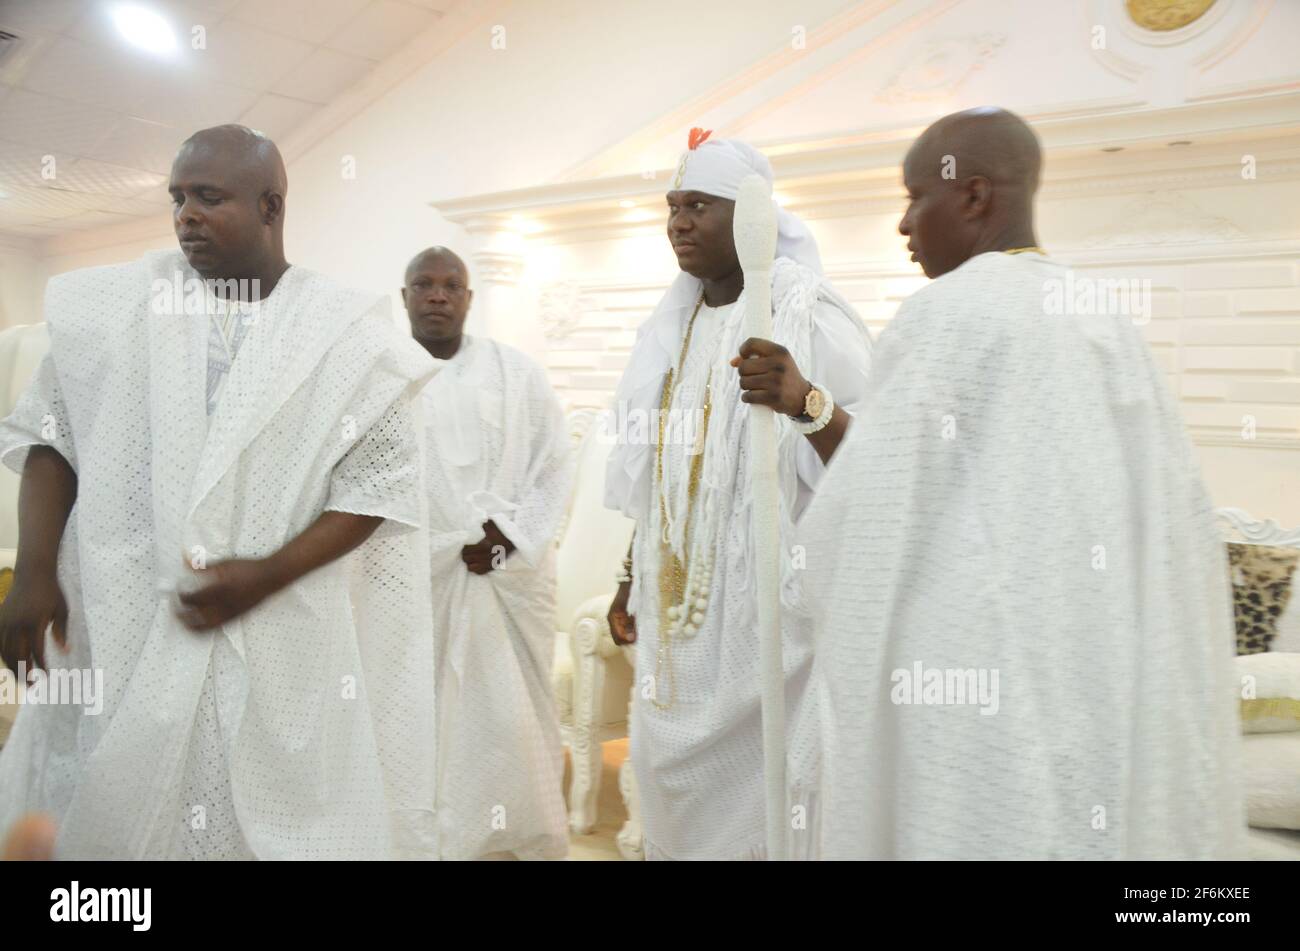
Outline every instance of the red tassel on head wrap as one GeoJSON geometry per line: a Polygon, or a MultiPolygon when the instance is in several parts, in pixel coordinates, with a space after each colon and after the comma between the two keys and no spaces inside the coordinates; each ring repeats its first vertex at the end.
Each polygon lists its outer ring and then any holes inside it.
{"type": "Polygon", "coordinates": [[[694,150],[709,138],[712,130],[707,130],[696,127],[690,130],[688,141],[688,150],[694,150]]]}

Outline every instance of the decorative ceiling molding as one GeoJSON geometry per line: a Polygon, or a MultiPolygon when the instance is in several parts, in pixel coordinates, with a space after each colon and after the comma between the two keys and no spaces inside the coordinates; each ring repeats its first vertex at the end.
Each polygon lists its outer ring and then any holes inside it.
{"type": "Polygon", "coordinates": [[[1125,0],[1122,13],[1116,17],[1128,35],[1140,43],[1152,46],[1166,46],[1184,43],[1214,28],[1226,13],[1231,4],[1230,0],[1125,0]]]}
{"type": "MultiPolygon", "coordinates": [[[[661,141],[700,123],[700,117],[739,99],[784,72],[801,66],[903,4],[905,0],[865,0],[807,32],[802,50],[788,44],[699,95],[694,96],[625,139],[594,154],[558,176],[558,181],[579,181],[598,175],[612,164],[634,168],[638,157],[661,141]]],[[[811,77],[767,98],[763,105],[715,129],[718,137],[733,135],[761,117],[816,88],[857,62],[897,42],[902,33],[911,32],[959,4],[962,0],[928,0],[901,26],[882,31],[839,59],[833,60],[811,77]]]]}
{"type": "MultiPolygon", "coordinates": [[[[1106,69],[1116,75],[1131,82],[1138,82],[1151,68],[1146,64],[1117,53],[1109,41],[1109,34],[1103,32],[1099,42],[1095,35],[1090,37],[1089,50],[1093,59],[1106,69]]],[[[1088,8],[1088,19],[1094,31],[1099,28],[1103,31],[1115,29],[1113,10],[1107,6],[1107,0],[1090,0],[1088,8]]]]}
{"type": "MultiPolygon", "coordinates": [[[[1120,194],[1160,190],[1237,185],[1242,182],[1242,167],[1238,154],[1225,154],[1221,148],[1216,159],[1193,167],[1160,163],[1155,159],[1146,160],[1140,165],[1118,165],[1108,172],[1048,172],[1040,200],[1050,200],[1099,194],[1120,194]]],[[[1269,153],[1255,179],[1259,181],[1279,181],[1300,178],[1300,141],[1292,141],[1289,149],[1269,153]]]]}
{"type": "Polygon", "coordinates": [[[1148,192],[1128,202],[1107,224],[1081,243],[1084,248],[1113,247],[1121,248],[1142,247],[1163,247],[1169,245],[1219,243],[1243,240],[1248,237],[1237,225],[1225,218],[1208,214],[1180,192],[1148,192]]]}
{"type": "Polygon", "coordinates": [[[1274,0],[1254,0],[1250,15],[1240,17],[1237,28],[1226,36],[1223,42],[1209,49],[1190,63],[1187,96],[1189,102],[1210,100],[1217,98],[1235,98],[1278,91],[1300,89],[1300,68],[1282,75],[1264,76],[1241,82],[1210,84],[1205,80],[1210,71],[1236,53],[1263,28],[1264,22],[1274,6],[1274,0]]]}
{"type": "Polygon", "coordinates": [[[769,96],[757,106],[747,112],[732,119],[723,130],[723,134],[740,134],[775,112],[807,96],[814,90],[825,85],[847,71],[903,42],[904,38],[939,18],[958,4],[961,0],[937,0],[917,7],[911,17],[875,35],[866,37],[849,52],[808,78],[775,95],[769,96]]]}
{"type": "MultiPolygon", "coordinates": [[[[1239,50],[1242,45],[1259,30],[1274,4],[1274,0],[1250,0],[1251,6],[1245,15],[1239,17],[1239,21],[1235,29],[1225,31],[1221,41],[1207,49],[1191,61],[1191,66],[1202,73],[1226,59],[1239,50]]],[[[1224,2],[1218,5],[1226,11],[1228,4],[1224,2]]]]}
{"type": "MultiPolygon", "coordinates": [[[[1044,143],[1047,160],[1041,201],[1079,196],[1128,194],[1241,184],[1242,155],[1254,154],[1258,181],[1276,181],[1300,178],[1300,131],[1294,117],[1300,114],[1300,95],[1293,94],[1242,103],[1218,103],[1134,113],[1074,116],[1039,121],[1030,116],[1044,143]],[[1195,145],[1173,150],[1168,141],[1191,138],[1195,145]],[[1098,150],[1122,143],[1126,151],[1104,155],[1098,150]]],[[[477,235],[516,234],[526,242],[559,243],[612,239],[655,232],[662,228],[660,209],[667,169],[654,177],[630,175],[571,182],[431,202],[437,213],[477,235]]],[[[807,218],[847,217],[892,211],[900,206],[899,165],[913,135],[864,139],[855,144],[796,143],[767,150],[785,206],[807,218]]]]}
{"type": "Polygon", "coordinates": [[[512,286],[517,284],[523,272],[525,262],[521,254],[486,249],[477,251],[471,255],[476,276],[483,284],[512,286]]]}
{"type": "Polygon", "coordinates": [[[932,100],[950,96],[1006,42],[1006,34],[986,33],[968,36],[929,42],[920,50],[916,59],[897,72],[876,96],[877,101],[888,103],[899,103],[932,100]]]}
{"type": "Polygon", "coordinates": [[[1182,28],[1164,31],[1146,30],[1131,21],[1121,0],[1089,0],[1087,17],[1094,26],[1105,31],[1101,48],[1095,42],[1089,46],[1093,59],[1109,71],[1145,88],[1145,81],[1155,79],[1156,65],[1175,57],[1174,66],[1182,63],[1183,100],[1190,103],[1220,99],[1234,99],[1300,89],[1300,70],[1237,82],[1210,84],[1206,78],[1213,70],[1235,55],[1264,28],[1266,20],[1276,7],[1276,0],[1219,0],[1201,16],[1182,28]],[[1153,53],[1149,48],[1154,46],[1163,48],[1153,53]]]}

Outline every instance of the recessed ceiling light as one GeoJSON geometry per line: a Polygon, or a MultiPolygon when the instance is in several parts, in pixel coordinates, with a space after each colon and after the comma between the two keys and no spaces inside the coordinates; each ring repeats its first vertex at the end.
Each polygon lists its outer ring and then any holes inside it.
{"type": "Polygon", "coordinates": [[[111,12],[112,19],[120,35],[131,45],[153,55],[166,56],[174,54],[178,49],[178,42],[171,24],[160,14],[146,7],[135,4],[123,3],[114,6],[111,12]]]}
{"type": "Polygon", "coordinates": [[[635,202],[631,200],[624,199],[618,202],[620,208],[629,209],[635,207],[635,202]]]}

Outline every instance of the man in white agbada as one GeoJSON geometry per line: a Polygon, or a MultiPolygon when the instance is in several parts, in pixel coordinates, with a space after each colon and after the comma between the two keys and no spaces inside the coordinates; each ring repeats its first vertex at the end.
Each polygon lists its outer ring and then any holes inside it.
{"type": "Polygon", "coordinates": [[[413,400],[437,365],[391,324],[385,298],[344,288],[285,261],[282,236],[286,186],[283,162],[271,141],[240,126],[200,131],[181,147],[169,180],[181,252],[154,252],[135,263],[75,271],[51,280],[45,305],[51,348],[0,434],[3,461],[22,472],[14,588],[0,611],[0,648],[10,668],[103,672],[102,713],[74,705],[24,705],[0,760],[0,829],[27,811],[55,818],[61,858],[435,858],[433,676],[426,538],[421,534],[423,495],[413,400]]]}
{"type": "Polygon", "coordinates": [[[567,816],[562,789],[563,753],[551,680],[555,630],[555,541],[572,482],[566,427],[560,405],[540,366],[512,347],[462,332],[472,297],[465,263],[449,249],[436,247],[420,253],[408,264],[402,293],[414,339],[446,364],[423,393],[426,430],[435,642],[438,648],[440,837],[443,858],[562,858],[568,850],[567,816]]]}
{"type": "Polygon", "coordinates": [[[637,520],[631,556],[610,611],[611,632],[619,643],[637,642],[637,683],[631,729],[631,754],[641,797],[646,857],[669,859],[764,858],[766,851],[755,575],[757,554],[753,548],[747,402],[767,404],[777,412],[780,468],[784,664],[787,676],[787,745],[792,856],[812,856],[819,767],[817,699],[809,688],[812,654],[799,596],[800,554],[793,550],[793,523],[812,496],[824,466],[866,389],[870,339],[855,312],[823,277],[814,239],[798,219],[781,209],[772,290],[774,342],[745,338],[743,278],[731,233],[736,188],[751,173],[773,178],[766,158],[743,142],[710,140],[695,129],[668,195],[668,234],[682,271],[640,332],[615,400],[619,434],[607,471],[606,504],[637,520]]]}
{"type": "Polygon", "coordinates": [[[823,852],[827,858],[974,859],[1202,859],[1238,855],[1245,824],[1237,767],[1238,726],[1232,669],[1233,631],[1224,551],[1180,416],[1131,314],[1063,299],[1068,271],[1037,247],[1031,211],[1041,163],[1036,136],[1019,118],[998,109],[980,109],[948,116],[929,128],[908,153],[903,169],[910,204],[898,228],[932,283],[905,301],[877,343],[871,389],[798,531],[807,549],[806,594],[816,613],[818,664],[829,685],[823,852]]]}

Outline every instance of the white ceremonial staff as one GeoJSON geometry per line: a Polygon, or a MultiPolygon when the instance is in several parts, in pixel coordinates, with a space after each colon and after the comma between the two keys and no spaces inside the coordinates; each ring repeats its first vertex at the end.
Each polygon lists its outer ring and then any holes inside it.
{"type": "MultiPolygon", "coordinates": [[[[786,860],[787,846],[784,677],[780,619],[781,566],[776,421],[772,408],[753,404],[750,411],[750,459],[752,492],[752,530],[755,534],[757,611],[761,674],[761,702],[766,800],[767,851],[769,860],[786,860]]],[[[768,181],[754,173],[741,182],[735,202],[733,224],[734,240],[743,275],[746,302],[744,324],[747,337],[772,339],[771,282],[777,238],[777,216],[768,181]]]]}

